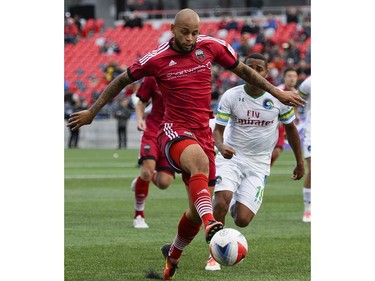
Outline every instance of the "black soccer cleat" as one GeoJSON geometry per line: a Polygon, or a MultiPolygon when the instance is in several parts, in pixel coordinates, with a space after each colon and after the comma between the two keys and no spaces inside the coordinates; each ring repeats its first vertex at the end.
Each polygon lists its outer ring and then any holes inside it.
{"type": "Polygon", "coordinates": [[[212,222],[211,220],[205,230],[206,232],[206,242],[209,243],[216,232],[220,231],[224,227],[222,223],[218,221],[212,220],[212,222]]]}

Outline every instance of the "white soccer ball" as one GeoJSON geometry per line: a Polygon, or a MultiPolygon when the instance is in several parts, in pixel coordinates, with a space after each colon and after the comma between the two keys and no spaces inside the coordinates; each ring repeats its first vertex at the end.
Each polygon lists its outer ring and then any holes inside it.
{"type": "Polygon", "coordinates": [[[216,233],[212,238],[209,245],[211,256],[220,264],[226,266],[232,266],[239,263],[244,259],[248,252],[248,244],[246,239],[242,233],[235,229],[229,228],[224,228],[216,233]]]}

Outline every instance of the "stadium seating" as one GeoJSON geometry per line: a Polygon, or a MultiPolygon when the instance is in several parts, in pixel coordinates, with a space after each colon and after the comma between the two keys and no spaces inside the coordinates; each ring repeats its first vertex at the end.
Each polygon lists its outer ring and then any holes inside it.
{"type": "MultiPolygon", "coordinates": [[[[95,87],[90,84],[90,76],[94,75],[100,79],[104,77],[104,67],[111,62],[115,62],[124,69],[129,65],[135,61],[138,57],[155,48],[159,45],[158,40],[164,32],[170,30],[170,23],[162,23],[159,28],[154,29],[151,24],[146,22],[143,28],[124,28],[121,26],[105,28],[104,20],[100,19],[88,19],[82,30],[82,35],[76,44],[66,44],[64,50],[64,68],[65,66],[64,78],[68,83],[77,89],[77,94],[86,98],[89,103],[91,94],[95,87]],[[114,53],[110,55],[99,52],[100,48],[96,43],[99,38],[112,39],[120,48],[120,54],[114,53]]],[[[279,22],[279,24],[271,40],[275,43],[280,45],[296,35],[297,27],[295,23],[287,24],[283,24],[279,22]]],[[[201,23],[201,34],[211,34],[215,35],[218,31],[217,22],[211,21],[206,21],[201,23]]],[[[231,44],[234,38],[239,40],[241,36],[240,31],[229,30],[225,40],[231,44]]],[[[310,38],[304,42],[296,44],[301,52],[302,59],[306,55],[306,51],[310,43],[310,38]]],[[[257,44],[252,48],[252,52],[262,52],[263,48],[263,44],[257,44]]],[[[244,21],[240,21],[240,28],[244,21]]]]}

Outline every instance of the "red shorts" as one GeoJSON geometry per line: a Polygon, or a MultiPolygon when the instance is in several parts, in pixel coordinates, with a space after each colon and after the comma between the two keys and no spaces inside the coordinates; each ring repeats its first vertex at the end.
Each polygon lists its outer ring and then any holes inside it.
{"type": "Polygon", "coordinates": [[[276,147],[278,147],[283,148],[285,143],[285,129],[284,125],[280,123],[278,127],[278,129],[279,135],[278,140],[275,146],[276,147]]]}
{"type": "Polygon", "coordinates": [[[214,186],[216,181],[216,168],[215,163],[214,140],[211,128],[204,129],[197,131],[193,131],[190,129],[182,127],[174,127],[172,123],[167,123],[160,127],[157,140],[160,150],[163,151],[169,163],[174,169],[178,173],[182,173],[182,179],[187,186],[191,175],[183,171],[180,167],[175,164],[170,156],[169,151],[170,146],[175,142],[188,138],[196,140],[202,148],[207,156],[209,160],[209,174],[208,178],[209,182],[209,186],[214,186]]]}
{"type": "Polygon", "coordinates": [[[141,165],[144,160],[148,159],[152,159],[156,161],[156,170],[159,171],[164,170],[162,171],[167,171],[173,175],[174,175],[174,171],[173,169],[169,164],[164,154],[160,150],[157,144],[156,138],[155,135],[147,134],[147,130],[143,135],[141,139],[141,144],[140,146],[138,164],[141,165]]]}

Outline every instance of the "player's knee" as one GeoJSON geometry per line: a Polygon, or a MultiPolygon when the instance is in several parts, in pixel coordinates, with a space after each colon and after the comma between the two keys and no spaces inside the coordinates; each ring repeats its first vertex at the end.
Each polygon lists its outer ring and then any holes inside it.
{"type": "Polygon", "coordinates": [[[234,221],[237,227],[243,227],[241,228],[248,226],[252,220],[255,215],[251,212],[247,213],[249,212],[243,213],[235,212],[234,221]]]}
{"type": "Polygon", "coordinates": [[[169,179],[167,178],[163,178],[161,177],[158,182],[158,185],[159,189],[163,189],[163,190],[168,188],[171,185],[173,178],[169,179]]]}
{"type": "Polygon", "coordinates": [[[213,212],[215,217],[221,217],[226,215],[228,211],[229,206],[228,205],[225,201],[226,200],[217,200],[215,197],[215,201],[213,205],[213,212]]]}
{"type": "Polygon", "coordinates": [[[184,151],[180,159],[181,166],[183,166],[183,168],[187,168],[191,175],[196,174],[203,174],[208,175],[209,173],[209,160],[207,156],[201,148],[197,145],[191,145],[184,151]]]}
{"type": "Polygon", "coordinates": [[[203,174],[208,175],[209,173],[209,163],[208,159],[206,155],[202,155],[195,158],[195,161],[192,167],[191,168],[191,174],[203,174]]]}
{"type": "Polygon", "coordinates": [[[163,190],[168,188],[169,186],[169,184],[167,183],[159,182],[158,184],[158,188],[163,190]]]}
{"type": "Polygon", "coordinates": [[[143,180],[147,181],[151,181],[153,175],[153,171],[152,171],[145,169],[146,170],[142,170],[140,175],[143,180]]]}
{"type": "Polygon", "coordinates": [[[238,217],[234,219],[235,225],[242,228],[248,226],[251,220],[242,218],[238,218],[238,217]]]}

